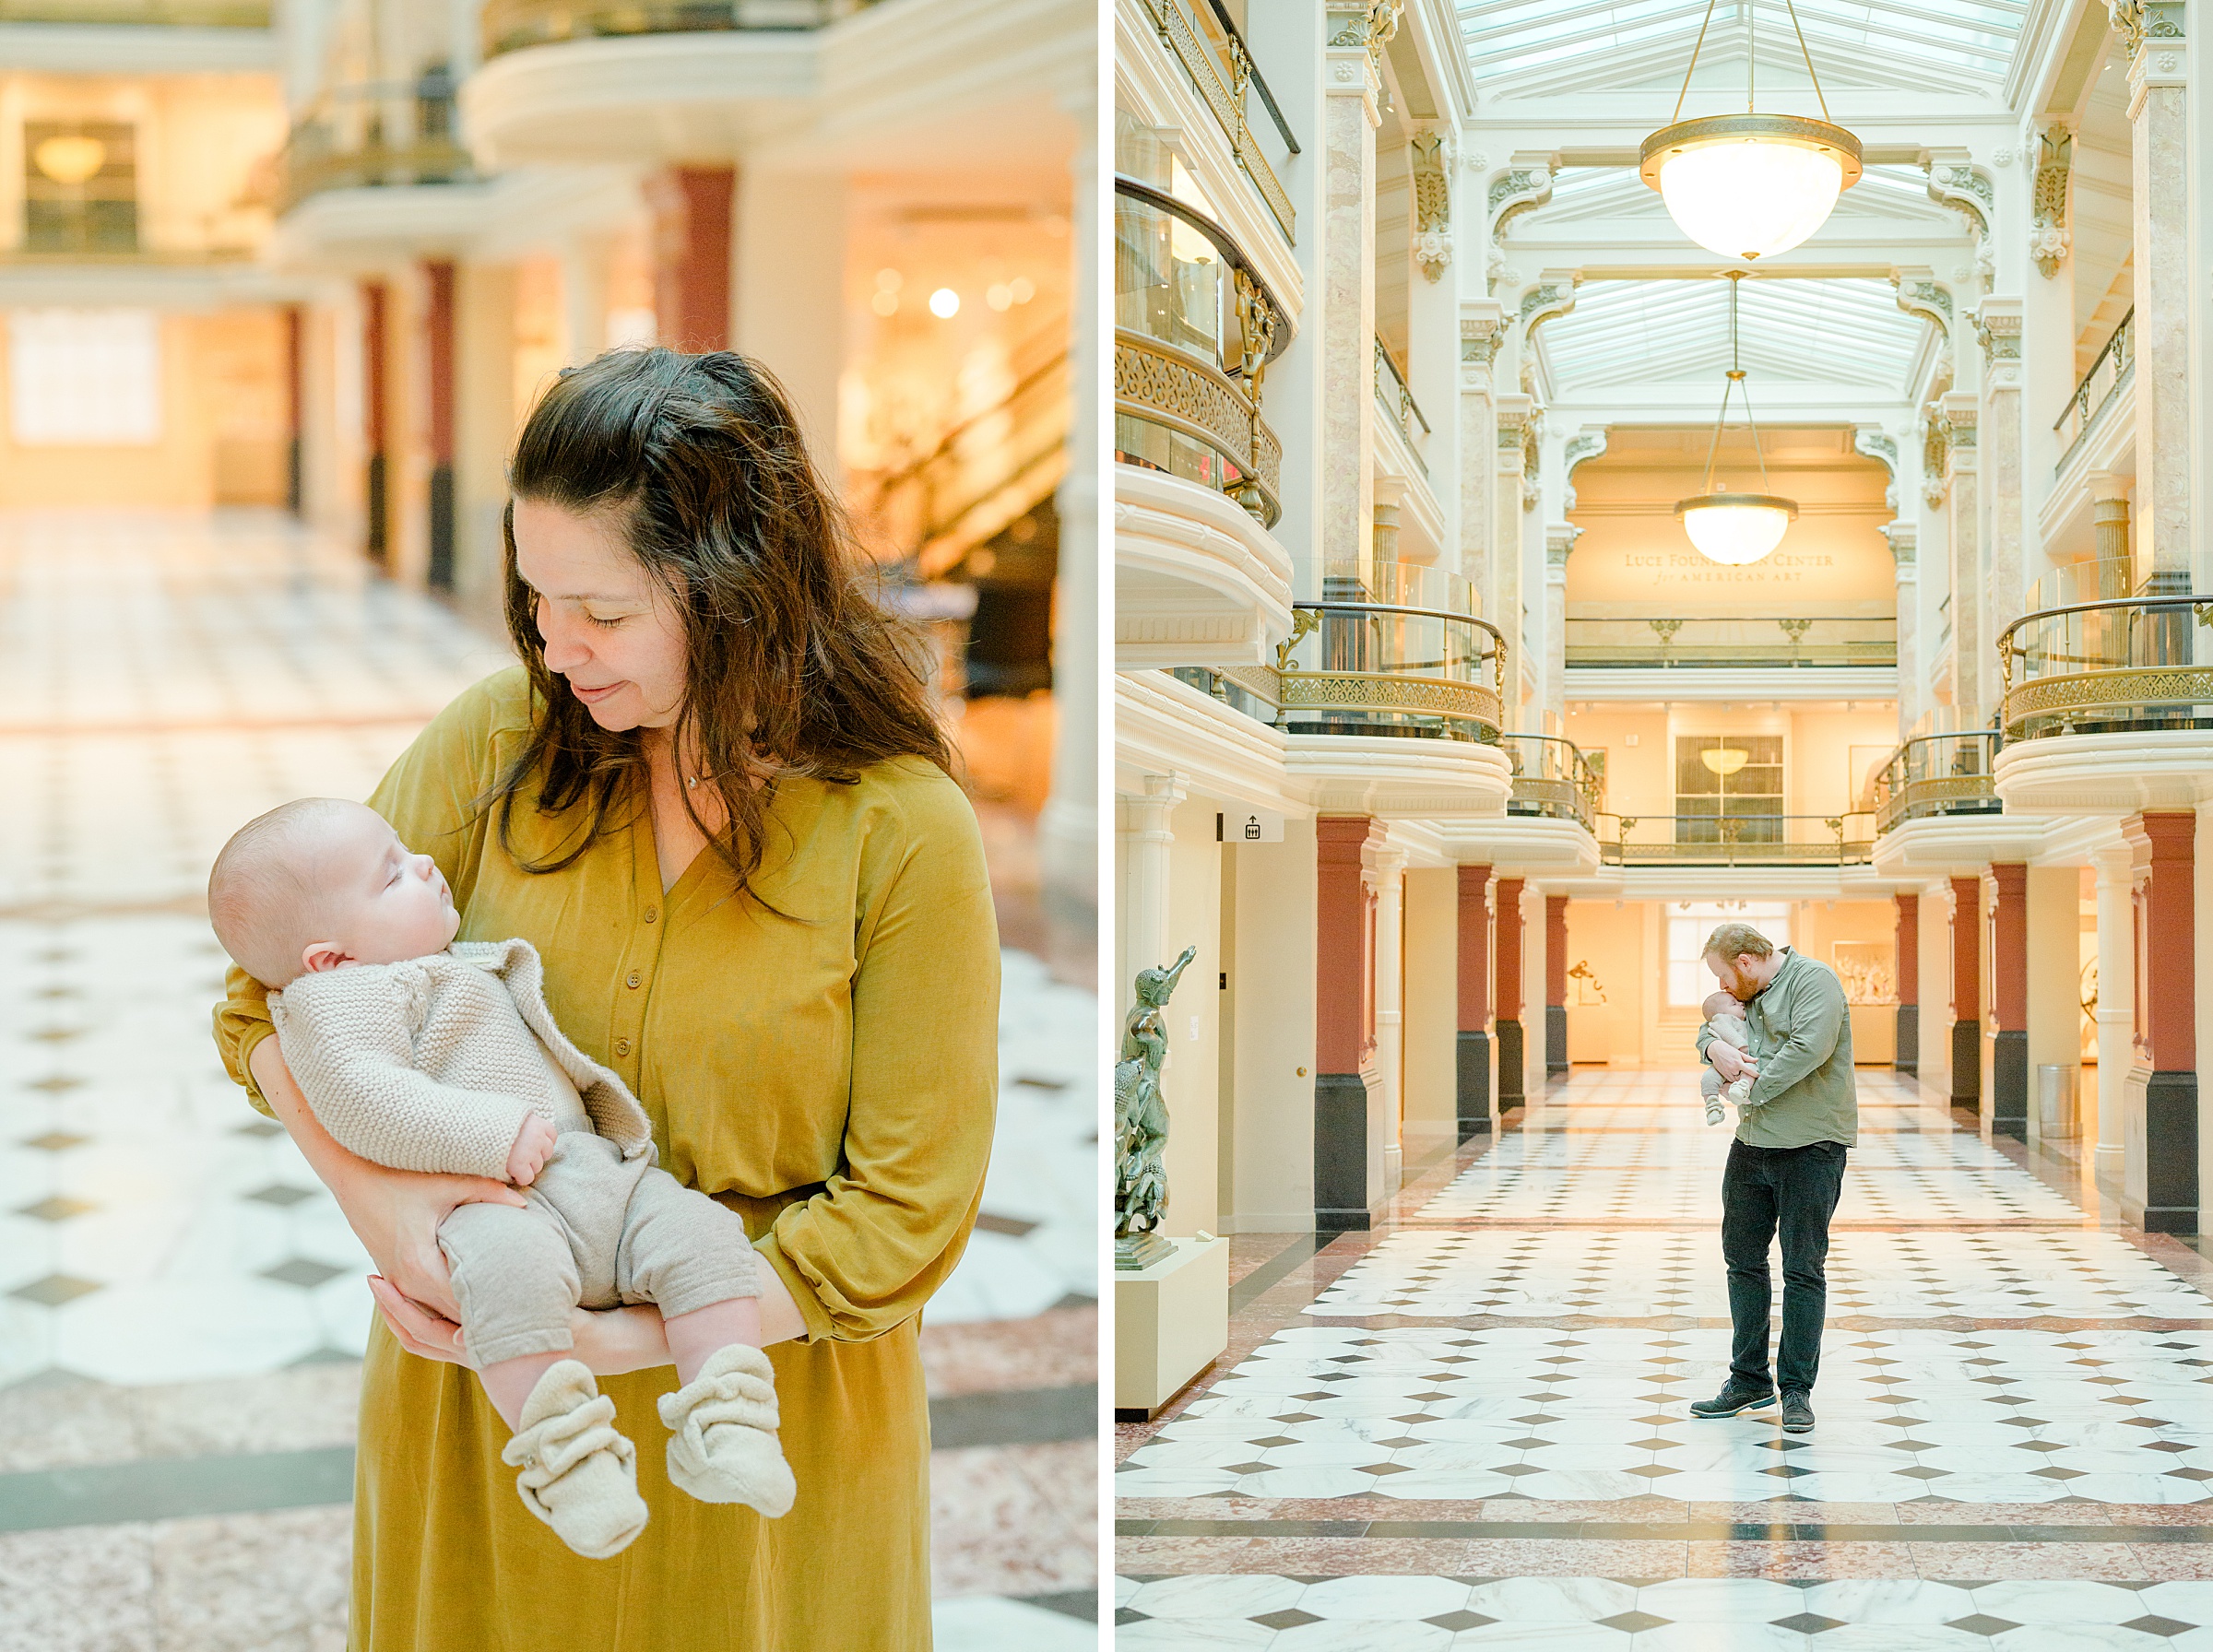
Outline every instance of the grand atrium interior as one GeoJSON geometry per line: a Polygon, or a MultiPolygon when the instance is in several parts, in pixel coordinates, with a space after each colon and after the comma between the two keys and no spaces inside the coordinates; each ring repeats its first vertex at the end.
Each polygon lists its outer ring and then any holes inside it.
{"type": "MultiPolygon", "coordinates": [[[[216,850],[247,819],[295,796],[363,797],[441,706],[511,660],[502,599],[506,467],[519,426],[561,371],[628,346],[743,350],[780,378],[890,601],[920,621],[935,648],[937,698],[986,839],[1003,946],[998,1131],[976,1230],[919,1339],[929,1391],[935,1619],[942,1645],[1057,1648],[1096,1645],[1096,770],[1095,398],[1096,14],[1067,0],[742,0],[635,6],[586,0],[12,0],[0,9],[0,677],[9,800],[0,811],[0,1646],[52,1652],[298,1652],[347,1646],[357,1400],[374,1312],[363,1247],[290,1139],[248,1106],[208,1036],[224,974],[204,893],[216,850]]],[[[577,1646],[562,1622],[507,1645],[577,1646]]]]}
{"type": "Polygon", "coordinates": [[[1123,1246],[1116,1316],[1118,1644],[1130,1647],[2056,1648],[2213,1645],[2213,1313],[2201,1205],[2212,1152],[2196,1053],[2213,1047],[2213,977],[2195,974],[2213,881],[2194,877],[2213,779],[2207,513],[2213,150],[2193,0],[1119,0],[1115,12],[1114,981],[1135,1027],[1137,973],[1191,955],[1162,1011],[1166,1244],[1123,1246]],[[1834,1221],[1817,1430],[1689,1416],[1730,1363],[1720,1181],[1730,1138],[1698,1103],[1706,937],[1729,922],[1833,972],[1844,997],[1860,1126],[1834,1221]]]}

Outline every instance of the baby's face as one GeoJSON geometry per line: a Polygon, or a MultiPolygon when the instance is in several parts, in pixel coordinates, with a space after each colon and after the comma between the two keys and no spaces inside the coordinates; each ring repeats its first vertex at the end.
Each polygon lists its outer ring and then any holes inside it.
{"type": "Polygon", "coordinates": [[[1702,1011],[1710,1021],[1722,1015],[1741,1020],[1745,1018],[1744,1006],[1733,996],[1726,992],[1716,992],[1702,1002],[1702,1011]]]}
{"type": "Polygon", "coordinates": [[[456,934],[460,921],[447,882],[429,856],[411,853],[380,817],[366,808],[348,812],[328,833],[318,854],[315,881],[323,892],[317,903],[317,937],[305,962],[311,972],[347,962],[375,964],[395,962],[441,952],[456,934]]]}

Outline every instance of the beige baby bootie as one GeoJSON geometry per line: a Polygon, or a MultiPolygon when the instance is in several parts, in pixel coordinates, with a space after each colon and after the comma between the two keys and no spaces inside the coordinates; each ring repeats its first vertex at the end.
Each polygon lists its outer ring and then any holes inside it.
{"type": "Polygon", "coordinates": [[[660,1418],[673,1432],[667,1449],[667,1468],[672,1483],[703,1502],[744,1504],[773,1518],[789,1511],[797,1493],[794,1478],[782,1455],[776,1433],[779,1416],[770,1361],[760,1350],[735,1343],[713,1353],[692,1383],[658,1400],[660,1418]]]}
{"type": "Polygon", "coordinates": [[[649,1513],[635,1486],[635,1446],[613,1428],[614,1401],[598,1394],[593,1376],[582,1363],[566,1359],[545,1371],[526,1400],[519,1428],[502,1453],[504,1462],[521,1469],[516,1486],[524,1503],[574,1552],[588,1558],[608,1558],[625,1549],[645,1528],[649,1513]]]}

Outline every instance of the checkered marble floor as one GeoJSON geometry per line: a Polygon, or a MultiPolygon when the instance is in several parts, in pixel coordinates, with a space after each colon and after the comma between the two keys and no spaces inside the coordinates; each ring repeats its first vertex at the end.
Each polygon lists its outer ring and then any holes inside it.
{"type": "Polygon", "coordinates": [[[1385,1232],[1343,1238],[1251,1308],[1239,1355],[1133,1443],[1115,1481],[1125,1510],[1119,1644],[1126,1646],[1680,1648],[2213,1646],[2213,1308],[2199,1266],[2092,1216],[1950,1118],[1939,1099],[1889,1075],[1863,1073],[1862,1132],[1832,1234],[1828,1324],[1813,1434],[1783,1435],[1772,1410],[1704,1422],[1686,1408],[1720,1386],[1730,1336],[1717,1228],[1725,1131],[1706,1130],[1685,1074],[1579,1077],[1528,1110],[1525,1127],[1471,1149],[1385,1232]]]}
{"type": "MultiPolygon", "coordinates": [[[[289,796],[365,795],[430,714],[510,657],[434,603],[370,578],[362,562],[271,514],[205,517],[0,516],[0,772],[23,777],[15,808],[0,809],[0,1385],[56,1370],[125,1385],[247,1375],[307,1360],[359,1355],[372,1316],[364,1253],[282,1130],[252,1113],[220,1068],[207,1030],[226,964],[202,914],[207,865],[236,825],[289,796]]],[[[930,1315],[937,1323],[1027,1317],[1071,1295],[1095,1296],[1095,1077],[1083,1056],[1096,1041],[1093,996],[1052,981],[1035,958],[1008,952],[1001,1017],[1002,1103],[982,1226],[930,1315]]]]}

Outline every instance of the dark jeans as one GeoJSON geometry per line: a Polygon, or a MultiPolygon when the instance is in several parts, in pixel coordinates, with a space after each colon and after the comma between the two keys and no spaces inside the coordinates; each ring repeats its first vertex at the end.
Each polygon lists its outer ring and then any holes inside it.
{"type": "Polygon", "coordinates": [[[1769,1257],[1769,1244],[1780,1234],[1784,1282],[1781,1331],[1776,1352],[1775,1387],[1810,1392],[1817,1374],[1826,1305],[1825,1265],[1830,1219],[1840,1196],[1848,1149],[1830,1140],[1791,1149],[1761,1148],[1733,1140],[1723,1178],[1722,1242],[1734,1328],[1731,1382],[1762,1391],[1770,1387],[1769,1341],[1772,1299],[1769,1257]]]}

